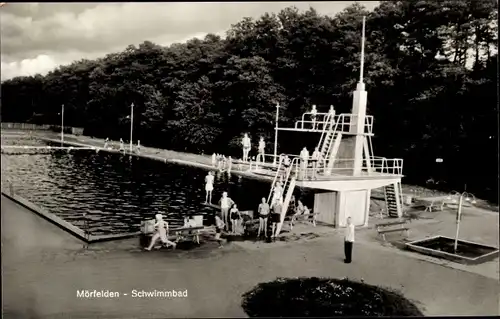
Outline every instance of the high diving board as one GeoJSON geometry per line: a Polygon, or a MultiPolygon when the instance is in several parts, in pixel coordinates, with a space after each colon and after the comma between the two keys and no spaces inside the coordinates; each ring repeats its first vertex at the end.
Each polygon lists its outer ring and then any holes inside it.
{"type": "MultiPolygon", "coordinates": [[[[308,133],[323,133],[323,130],[321,129],[316,129],[296,128],[279,128],[278,126],[278,130],[283,131],[305,132],[308,133]]],[[[372,133],[357,133],[346,131],[337,131],[345,135],[359,135],[370,136],[374,136],[374,134],[372,133]]]]}

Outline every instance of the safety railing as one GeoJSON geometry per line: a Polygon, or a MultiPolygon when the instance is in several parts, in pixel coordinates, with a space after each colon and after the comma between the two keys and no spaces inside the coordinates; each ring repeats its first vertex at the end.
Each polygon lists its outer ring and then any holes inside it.
{"type": "Polygon", "coordinates": [[[398,175],[402,175],[403,169],[403,159],[395,158],[389,158],[372,156],[370,159],[370,163],[373,171],[383,174],[398,175]]]}
{"type": "Polygon", "coordinates": [[[274,170],[276,169],[280,159],[283,156],[289,156],[291,162],[294,158],[299,157],[298,155],[282,153],[277,155],[271,154],[266,154],[255,156],[255,159],[253,159],[249,161],[249,166],[250,164],[249,170],[255,170],[261,168],[267,169],[274,170]]]}
{"type": "MultiPolygon", "coordinates": [[[[310,113],[304,113],[301,120],[296,122],[294,128],[297,129],[304,129],[322,131],[326,128],[328,131],[329,126],[332,122],[337,123],[337,131],[341,133],[352,133],[352,129],[356,124],[357,115],[346,113],[335,115],[330,119],[328,119],[329,113],[316,113],[316,121],[312,120],[306,120],[305,117],[307,115],[311,116],[313,114],[309,112],[310,113]]],[[[373,134],[373,116],[367,115],[366,114],[364,124],[364,134],[373,134]]]]}
{"type": "Polygon", "coordinates": [[[322,179],[329,176],[335,177],[344,176],[402,176],[403,163],[403,159],[391,159],[380,157],[372,157],[370,160],[370,166],[367,166],[366,160],[363,160],[360,175],[354,175],[354,159],[347,159],[343,158],[335,159],[334,166],[330,168],[317,166],[313,168],[313,163],[310,161],[307,162],[307,168],[305,163],[299,159],[293,161],[292,169],[298,180],[307,180],[315,177],[319,177],[322,179]]]}

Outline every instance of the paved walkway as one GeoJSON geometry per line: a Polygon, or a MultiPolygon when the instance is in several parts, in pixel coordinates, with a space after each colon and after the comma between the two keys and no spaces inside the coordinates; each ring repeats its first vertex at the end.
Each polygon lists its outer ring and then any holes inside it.
{"type": "Polygon", "coordinates": [[[215,243],[208,242],[191,251],[164,251],[142,252],[136,247],[137,239],[98,244],[87,250],[82,249],[81,243],[54,226],[2,196],[1,209],[2,218],[4,318],[133,318],[198,317],[225,316],[241,317],[245,315],[241,307],[241,295],[260,282],[273,280],[277,277],[316,276],[362,278],[368,283],[400,289],[407,297],[416,301],[426,315],[499,315],[498,299],[499,289],[498,281],[474,274],[444,267],[379,249],[358,242],[354,249],[354,263],[348,266],[342,262],[342,238],[330,237],[258,250],[247,250],[231,243],[218,250],[215,243]],[[188,297],[183,299],[147,298],[132,298],[129,293],[134,289],[153,290],[188,289],[188,297]],[[76,289],[104,290],[117,291],[122,294],[119,299],[82,299],[76,297],[76,289]]]}

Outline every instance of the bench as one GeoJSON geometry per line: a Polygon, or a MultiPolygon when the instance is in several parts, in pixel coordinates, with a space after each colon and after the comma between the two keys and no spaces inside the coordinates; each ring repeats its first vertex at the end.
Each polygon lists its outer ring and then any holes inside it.
{"type": "Polygon", "coordinates": [[[177,243],[184,240],[190,239],[198,244],[199,244],[199,235],[201,230],[205,228],[204,226],[197,226],[195,227],[183,227],[169,230],[171,231],[169,232],[175,233],[176,238],[175,241],[177,243]]]}
{"type": "Polygon", "coordinates": [[[380,235],[382,235],[383,240],[386,241],[385,233],[389,233],[394,232],[405,231],[407,236],[409,235],[409,229],[407,226],[408,221],[406,220],[399,220],[397,221],[393,221],[384,223],[380,223],[375,225],[378,233],[380,235]]]}
{"type": "Polygon", "coordinates": [[[311,221],[314,227],[316,227],[316,218],[318,214],[319,213],[310,213],[308,214],[292,215],[285,218],[285,220],[290,220],[290,228],[292,231],[294,222],[309,222],[311,217],[312,219],[312,221],[311,221]]]}

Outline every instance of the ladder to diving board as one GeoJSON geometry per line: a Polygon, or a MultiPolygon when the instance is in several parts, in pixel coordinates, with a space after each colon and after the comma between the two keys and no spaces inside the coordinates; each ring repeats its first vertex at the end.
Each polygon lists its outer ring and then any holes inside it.
{"type": "Polygon", "coordinates": [[[391,184],[384,187],[385,202],[386,202],[388,216],[392,218],[402,218],[402,201],[401,186],[400,182],[396,182],[391,184]]]}

